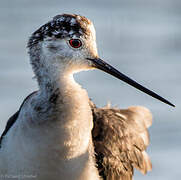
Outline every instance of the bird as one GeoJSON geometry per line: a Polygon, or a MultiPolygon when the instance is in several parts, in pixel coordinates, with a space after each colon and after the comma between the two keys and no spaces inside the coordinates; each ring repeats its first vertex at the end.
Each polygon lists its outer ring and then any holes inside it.
{"type": "Polygon", "coordinates": [[[19,109],[7,122],[5,129],[0,138],[0,178],[19,179],[56,180],[132,180],[135,168],[145,174],[152,169],[152,164],[146,150],[149,143],[149,136],[148,129],[152,122],[152,114],[147,108],[140,106],[132,106],[125,109],[120,109],[109,105],[100,108],[95,105],[88,95],[86,90],[81,87],[74,79],[73,74],[82,71],[98,69],[107,73],[123,81],[157,99],[169,105],[174,106],[173,104],[155,93],[144,87],[120,72],[106,62],[99,58],[96,41],[96,33],[93,23],[87,18],[83,16],[75,14],[58,14],[45,24],[40,27],[31,35],[27,44],[28,52],[33,71],[38,84],[38,89],[25,98],[19,109]]]}

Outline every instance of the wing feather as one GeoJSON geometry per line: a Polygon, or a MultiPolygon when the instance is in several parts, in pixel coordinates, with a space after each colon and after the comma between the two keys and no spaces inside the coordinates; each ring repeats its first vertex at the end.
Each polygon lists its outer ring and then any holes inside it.
{"type": "Polygon", "coordinates": [[[93,142],[95,147],[96,158],[99,171],[100,174],[104,180],[131,180],[134,172],[134,168],[136,168],[144,174],[152,169],[151,161],[145,151],[149,143],[149,136],[147,128],[152,124],[152,116],[150,112],[147,108],[139,106],[134,106],[127,109],[107,108],[96,108],[94,104],[91,101],[92,112],[93,110],[93,115],[94,127],[92,133],[93,138],[93,142]]]}

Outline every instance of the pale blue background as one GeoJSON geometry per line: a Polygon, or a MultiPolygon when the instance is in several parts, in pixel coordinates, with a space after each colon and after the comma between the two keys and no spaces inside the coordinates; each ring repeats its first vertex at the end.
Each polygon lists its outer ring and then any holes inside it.
{"type": "Polygon", "coordinates": [[[94,22],[97,32],[97,39],[100,57],[106,60],[122,72],[165,97],[176,104],[176,108],[170,107],[144,94],[100,71],[84,72],[76,75],[76,79],[88,90],[90,96],[96,104],[100,106],[105,105],[109,100],[114,105],[124,108],[131,105],[142,105],[151,109],[154,117],[153,125],[150,129],[151,141],[148,151],[153,163],[153,171],[146,176],[136,172],[135,180],[141,179],[152,180],[173,180],[180,179],[181,173],[180,167],[181,155],[181,60],[181,0],[112,0],[81,0],[77,1],[49,0],[5,0],[0,2],[0,133],[3,129],[7,120],[19,107],[24,98],[30,93],[38,88],[34,79],[32,80],[33,74],[31,69],[26,51],[26,46],[27,40],[30,34],[56,14],[63,13],[76,13],[87,16],[94,22]]]}

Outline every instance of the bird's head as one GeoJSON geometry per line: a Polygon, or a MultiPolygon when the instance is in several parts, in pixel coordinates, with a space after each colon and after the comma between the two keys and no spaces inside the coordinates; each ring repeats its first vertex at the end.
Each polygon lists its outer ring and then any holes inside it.
{"type": "MultiPolygon", "coordinates": [[[[42,26],[36,31],[32,35],[29,40],[28,44],[30,56],[39,56],[38,59],[42,59],[43,63],[49,66],[56,65],[57,68],[63,69],[64,73],[68,72],[70,73],[93,68],[93,63],[88,59],[94,59],[98,57],[96,43],[96,39],[95,30],[92,22],[83,16],[77,15],[64,14],[62,15],[58,15],[54,17],[51,21],[42,26]]],[[[31,58],[31,62],[36,70],[40,64],[37,64],[37,60],[31,58]]]]}
{"type": "MultiPolygon", "coordinates": [[[[174,106],[170,102],[160,96],[146,88],[136,82],[123,74],[107,63],[99,58],[97,53],[96,40],[95,30],[92,22],[86,18],[82,16],[73,14],[64,14],[56,16],[50,21],[42,26],[36,31],[32,35],[29,40],[28,45],[31,63],[33,67],[35,74],[40,77],[42,73],[41,72],[42,69],[47,72],[51,74],[56,74],[58,70],[64,74],[73,74],[74,72],[78,72],[82,70],[92,69],[96,68],[108,73],[121,80],[136,88],[165,103],[174,106]]],[[[41,81],[41,78],[38,80],[41,81]]]]}

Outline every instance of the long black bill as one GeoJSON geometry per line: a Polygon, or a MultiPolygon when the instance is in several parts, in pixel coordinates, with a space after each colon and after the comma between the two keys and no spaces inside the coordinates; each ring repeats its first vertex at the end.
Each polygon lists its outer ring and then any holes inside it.
{"type": "Polygon", "coordinates": [[[99,69],[110,74],[119,79],[125,82],[134,87],[147,94],[165,103],[174,107],[176,106],[174,105],[167,100],[158,95],[152,91],[146,88],[139,84],[135,81],[131,79],[117,70],[113,67],[107,63],[102,60],[98,58],[96,59],[94,59],[86,58],[92,62],[94,67],[99,69]]]}

